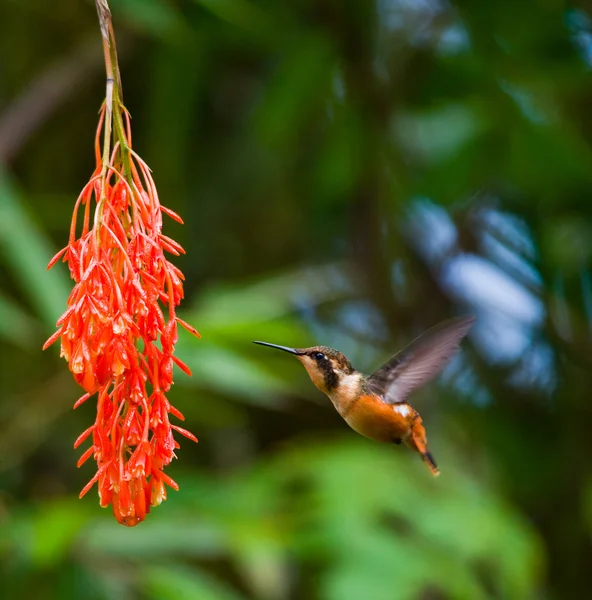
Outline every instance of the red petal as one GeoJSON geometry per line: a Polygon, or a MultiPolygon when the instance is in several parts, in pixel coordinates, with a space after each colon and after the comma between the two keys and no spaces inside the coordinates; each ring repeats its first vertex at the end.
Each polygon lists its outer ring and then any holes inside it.
{"type": "Polygon", "coordinates": [[[66,251],[68,249],[68,245],[54,255],[47,265],[47,270],[50,270],[66,251]]]}
{"type": "Polygon", "coordinates": [[[161,246],[166,249],[170,252],[178,256],[180,254],[185,254],[185,251],[181,245],[171,238],[167,236],[160,234],[159,239],[161,246]]]}
{"type": "Polygon", "coordinates": [[[62,328],[60,328],[46,341],[42,348],[42,351],[46,349],[58,340],[62,333],[62,328]]]}
{"type": "Polygon", "coordinates": [[[178,251],[171,245],[167,242],[163,240],[161,240],[161,244],[163,249],[176,256],[180,256],[181,253],[178,251]]]}
{"type": "Polygon", "coordinates": [[[171,425],[171,428],[177,431],[189,439],[197,443],[199,441],[198,440],[192,433],[185,429],[175,425],[171,425]]]}
{"type": "Polygon", "coordinates": [[[176,321],[182,326],[190,333],[198,338],[202,338],[199,332],[192,326],[188,323],[182,319],[178,317],[176,317],[176,321]]]}
{"type": "Polygon", "coordinates": [[[73,407],[73,409],[76,409],[77,408],[87,400],[91,397],[91,393],[87,393],[85,394],[77,400],[73,407]]]}
{"type": "Polygon", "coordinates": [[[93,446],[90,446],[79,459],[77,462],[77,467],[83,466],[81,465],[89,459],[92,454],[94,449],[94,447],[93,446]]]}
{"type": "Polygon", "coordinates": [[[59,318],[56,323],[57,328],[58,327],[63,324],[65,320],[69,317],[74,310],[76,306],[72,306],[66,310],[59,318]]]}
{"type": "Polygon", "coordinates": [[[98,471],[93,477],[86,485],[82,490],[79,495],[79,499],[81,499],[91,488],[98,479],[99,477],[98,471]]]}
{"type": "Polygon", "coordinates": [[[182,361],[176,357],[175,356],[171,356],[172,359],[178,367],[182,369],[188,376],[192,375],[190,368],[182,361]]]}
{"type": "Polygon", "coordinates": [[[76,449],[80,444],[86,440],[95,427],[95,423],[85,430],[82,434],[79,435],[74,444],[74,449],[76,449]]]}
{"type": "Polygon", "coordinates": [[[161,208],[162,212],[181,224],[185,224],[182,218],[175,212],[168,208],[161,205],[161,208]]]}
{"type": "Polygon", "coordinates": [[[185,419],[184,415],[176,408],[169,403],[168,410],[170,413],[182,421],[186,420],[185,419]]]}
{"type": "Polygon", "coordinates": [[[163,472],[161,471],[157,471],[157,477],[158,477],[163,480],[166,484],[177,491],[179,490],[179,485],[170,477],[163,472]]]}
{"type": "Polygon", "coordinates": [[[98,470],[93,477],[85,486],[80,493],[79,496],[80,499],[91,489],[94,484],[103,474],[111,464],[111,460],[109,462],[102,465],[98,470]]]}
{"type": "Polygon", "coordinates": [[[184,275],[183,275],[182,271],[173,264],[167,261],[168,263],[167,268],[173,272],[179,279],[184,281],[185,279],[184,275]]]}

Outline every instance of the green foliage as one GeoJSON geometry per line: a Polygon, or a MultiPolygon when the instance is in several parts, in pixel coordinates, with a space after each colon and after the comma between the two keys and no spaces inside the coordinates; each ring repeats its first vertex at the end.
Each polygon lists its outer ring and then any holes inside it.
{"type": "MultiPolygon", "coordinates": [[[[359,598],[364,592],[373,598],[414,598],[427,589],[440,589],[455,597],[487,598],[484,580],[495,595],[509,599],[529,597],[537,583],[542,565],[539,540],[513,509],[497,498],[498,491],[477,485],[469,474],[451,466],[442,480],[434,480],[406,455],[350,439],[315,442],[297,440],[257,466],[221,478],[180,471],[184,489],[140,527],[128,531],[107,518],[98,520],[90,502],[73,504],[71,500],[36,506],[38,513],[16,515],[4,530],[4,553],[20,557],[26,568],[70,569],[72,560],[86,577],[97,576],[105,589],[115,586],[120,573],[110,566],[115,563],[126,573],[126,595],[135,590],[147,598],[239,598],[243,595],[194,563],[227,560],[242,588],[257,598],[286,598],[290,579],[288,565],[295,561],[314,572],[322,567],[317,596],[328,599],[359,598]]],[[[462,464],[462,458],[446,455],[447,465],[462,464]]]]}
{"type": "MultiPolygon", "coordinates": [[[[69,295],[67,277],[58,270],[46,273],[45,267],[53,252],[45,234],[39,227],[27,211],[24,204],[18,197],[16,191],[5,174],[0,174],[0,241],[7,266],[11,269],[23,293],[39,315],[47,331],[51,331],[57,315],[62,311],[66,300],[69,295]]],[[[5,319],[11,314],[21,321],[31,321],[27,314],[8,300],[4,301],[11,313],[3,313],[5,319]]],[[[15,325],[6,323],[4,327],[9,331],[15,325]]],[[[27,329],[24,332],[26,340],[27,329]]]]}
{"type": "Polygon", "coordinates": [[[181,332],[177,354],[194,370],[192,379],[179,372],[169,398],[201,441],[196,447],[184,440],[170,473],[181,486],[136,529],[121,528],[90,492],[81,502],[76,494],[94,473],[91,463],[76,471],[72,442],[95,419],[91,400],[74,412],[69,409],[79,394],[56,349],[39,351],[64,308],[71,284],[61,262],[46,273],[47,260],[67,242],[73,203],[91,171],[96,116],[105,89],[94,3],[71,0],[48,4],[25,0],[1,3],[0,199],[0,588],[7,598],[93,599],[286,600],[582,599],[592,596],[589,573],[592,526],[591,442],[592,262],[592,124],[589,107],[592,21],[586,9],[533,0],[516,3],[289,0],[112,0],[126,103],[133,116],[134,146],[153,169],[163,204],[183,215],[185,227],[165,220],[165,231],[188,251],[174,260],[187,276],[182,316],[201,330],[201,341],[181,332]],[[475,311],[478,322],[458,361],[412,400],[422,414],[442,475],[433,481],[419,460],[404,448],[378,446],[349,431],[293,358],[250,344],[254,339],[302,347],[318,342],[342,349],[359,369],[370,370],[423,329],[451,314],[475,311]]]}

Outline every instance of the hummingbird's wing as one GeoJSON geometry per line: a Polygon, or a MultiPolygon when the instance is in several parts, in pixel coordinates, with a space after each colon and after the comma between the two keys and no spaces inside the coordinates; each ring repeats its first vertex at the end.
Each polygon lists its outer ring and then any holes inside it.
{"type": "Polygon", "coordinates": [[[474,316],[456,318],[446,321],[430,329],[421,335],[405,348],[394,356],[368,378],[368,390],[382,397],[383,401],[389,404],[403,403],[411,392],[434,378],[459,349],[460,343],[476,320],[474,316]]]}

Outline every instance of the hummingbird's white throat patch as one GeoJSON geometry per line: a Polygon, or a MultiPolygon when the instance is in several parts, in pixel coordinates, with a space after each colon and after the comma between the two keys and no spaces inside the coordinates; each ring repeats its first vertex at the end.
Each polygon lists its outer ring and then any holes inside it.
{"type": "Polygon", "coordinates": [[[357,399],[360,395],[361,379],[361,375],[355,372],[347,375],[343,374],[340,374],[339,379],[339,384],[336,389],[329,394],[330,397],[333,401],[333,397],[338,397],[341,402],[350,402],[357,399]]]}

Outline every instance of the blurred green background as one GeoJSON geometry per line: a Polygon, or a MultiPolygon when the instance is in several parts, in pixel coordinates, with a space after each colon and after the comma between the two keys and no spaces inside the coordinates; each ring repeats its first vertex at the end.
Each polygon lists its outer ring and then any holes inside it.
{"type": "Polygon", "coordinates": [[[125,101],[133,116],[134,147],[153,169],[163,203],[184,216],[185,227],[167,220],[165,233],[184,245],[188,254],[175,261],[188,278],[181,315],[202,331],[201,342],[182,332],[177,354],[194,369],[191,379],[178,372],[170,397],[201,441],[197,446],[185,440],[169,473],[182,487],[134,530],[117,525],[109,510],[100,509],[94,490],[79,502],[78,492],[95,471],[91,461],[78,470],[72,442],[94,419],[92,401],[71,411],[80,394],[56,348],[40,353],[72,285],[63,264],[46,273],[46,261],[66,243],[73,202],[93,169],[93,136],[105,85],[95,4],[88,0],[4,0],[0,5],[0,582],[1,598],[64,599],[231,600],[592,599],[592,78],[592,26],[587,3],[537,0],[485,2],[413,0],[111,0],[120,51],[125,101]],[[298,347],[320,343],[342,349],[359,369],[370,370],[424,329],[452,315],[470,312],[479,318],[460,355],[437,381],[414,396],[443,475],[434,481],[415,454],[365,440],[348,429],[294,359],[250,344],[254,338],[298,347]]]}

